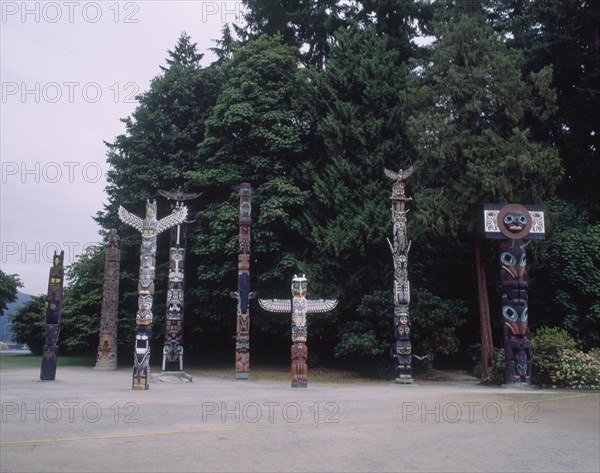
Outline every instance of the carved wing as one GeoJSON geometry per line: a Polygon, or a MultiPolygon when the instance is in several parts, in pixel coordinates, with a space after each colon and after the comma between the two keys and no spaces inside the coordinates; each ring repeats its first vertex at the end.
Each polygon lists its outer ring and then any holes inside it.
{"type": "Polygon", "coordinates": [[[398,174],[393,171],[389,170],[386,168],[384,168],[384,171],[385,175],[391,179],[396,180],[398,180],[399,177],[398,174]]]}
{"type": "Polygon", "coordinates": [[[264,309],[271,312],[287,312],[291,313],[292,308],[290,299],[270,299],[272,300],[259,299],[259,305],[264,309]]]}
{"type": "Polygon", "coordinates": [[[338,304],[338,300],[325,300],[322,299],[318,300],[307,300],[307,313],[327,312],[335,308],[338,304]]]}
{"type": "Polygon", "coordinates": [[[418,359],[418,360],[422,360],[428,358],[428,355],[421,356],[414,354],[412,354],[412,357],[414,357],[418,359]]]}
{"type": "Polygon", "coordinates": [[[158,190],[158,193],[169,200],[182,201],[194,199],[200,196],[203,193],[184,193],[181,187],[176,191],[158,190]]]}
{"type": "Polygon", "coordinates": [[[401,168],[397,173],[395,172],[384,168],[384,172],[386,176],[394,180],[401,181],[411,176],[413,172],[413,168],[411,165],[411,167],[404,171],[401,168]]]}
{"type": "Polygon", "coordinates": [[[121,206],[119,206],[118,214],[121,221],[131,226],[140,232],[142,232],[143,228],[143,220],[137,216],[131,213],[121,206]]]}
{"type": "Polygon", "coordinates": [[[168,229],[185,221],[188,211],[187,206],[183,206],[169,215],[158,221],[157,233],[160,233],[168,229]]]}

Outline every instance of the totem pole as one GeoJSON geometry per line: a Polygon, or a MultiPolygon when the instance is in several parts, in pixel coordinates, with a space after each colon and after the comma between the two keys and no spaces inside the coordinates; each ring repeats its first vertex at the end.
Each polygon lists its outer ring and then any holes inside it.
{"type": "Polygon", "coordinates": [[[300,276],[294,275],[291,287],[293,296],[293,300],[285,299],[273,299],[269,300],[259,299],[259,303],[262,308],[268,311],[275,312],[292,312],[292,329],[291,366],[292,388],[301,387],[307,388],[307,361],[308,351],[306,343],[307,339],[307,322],[306,317],[308,313],[321,313],[329,311],[335,308],[338,302],[337,300],[306,300],[307,286],[308,282],[304,275],[300,276]]]}
{"type": "Polygon", "coordinates": [[[54,380],[56,375],[58,348],[57,344],[61,326],[63,284],[64,280],[64,269],[63,265],[64,257],[64,250],[60,254],[54,253],[53,260],[53,265],[49,272],[49,280],[47,298],[45,305],[45,335],[46,343],[43,348],[42,360],[40,376],[40,380],[54,380]]]}
{"type": "Polygon", "coordinates": [[[500,204],[485,204],[484,208],[485,238],[500,239],[499,249],[503,328],[503,339],[505,354],[506,384],[530,383],[531,369],[530,333],[528,327],[528,301],[526,269],[526,253],[524,240],[543,239],[545,234],[543,207],[538,205],[500,204]]]}
{"type": "Polygon", "coordinates": [[[393,237],[393,244],[388,238],[388,243],[392,252],[394,265],[394,310],[395,342],[393,353],[396,375],[395,382],[401,384],[409,384],[413,382],[411,364],[413,356],[411,352],[409,307],[410,301],[410,288],[407,265],[411,242],[406,239],[406,215],[409,211],[405,205],[413,199],[405,196],[405,185],[403,181],[409,177],[413,171],[412,167],[404,171],[400,169],[398,173],[385,169],[386,176],[394,180],[391,198],[392,203],[393,237]]]}
{"type": "MultiPolygon", "coordinates": [[[[170,241],[170,252],[165,333],[163,352],[162,370],[169,372],[183,371],[183,327],[184,305],[184,266],[185,260],[187,224],[192,222],[185,221],[171,228],[170,241]]],[[[201,193],[184,193],[180,186],[176,192],[171,192],[159,190],[159,194],[166,198],[175,202],[172,208],[175,212],[183,207],[183,202],[199,197],[201,193]]]]}
{"type": "Polygon", "coordinates": [[[153,317],[152,310],[154,287],[156,247],[158,234],[184,221],[187,216],[187,207],[183,206],[168,216],[158,221],[156,217],[156,201],[146,201],[146,218],[142,219],[129,212],[120,205],[119,210],[119,216],[122,221],[139,231],[143,237],[140,252],[140,269],[138,289],[138,311],[136,315],[136,341],[134,357],[133,380],[132,389],[137,390],[149,389],[149,374],[150,344],[152,332],[151,326],[153,317]]]}
{"type": "Polygon", "coordinates": [[[236,379],[248,379],[250,366],[249,355],[249,344],[250,340],[249,333],[250,324],[249,311],[249,299],[254,298],[255,294],[250,291],[250,241],[251,219],[251,185],[248,183],[242,183],[240,189],[239,241],[238,254],[238,290],[230,292],[230,297],[237,300],[236,347],[236,360],[235,364],[236,370],[236,379]]]}
{"type": "Polygon", "coordinates": [[[120,253],[118,245],[118,237],[116,229],[111,229],[106,253],[103,292],[99,338],[99,343],[96,362],[95,369],[113,370],[117,369],[117,337],[118,315],[118,303],[120,260],[120,253]]]}

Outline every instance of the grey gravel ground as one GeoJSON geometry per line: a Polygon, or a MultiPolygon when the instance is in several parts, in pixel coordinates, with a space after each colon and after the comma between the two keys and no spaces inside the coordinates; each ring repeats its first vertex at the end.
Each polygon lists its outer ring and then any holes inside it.
{"type": "Polygon", "coordinates": [[[600,472],[600,395],[589,392],[489,388],[470,384],[434,383],[404,386],[391,383],[339,384],[309,383],[308,389],[291,389],[287,383],[261,383],[250,380],[227,380],[195,375],[192,383],[173,384],[153,382],[149,391],[131,391],[131,369],[105,372],[84,368],[58,368],[56,381],[39,381],[39,369],[0,370],[0,394],[2,413],[0,436],[0,472],[137,472],[222,471],[231,472],[328,471],[541,472],[600,472]]]}

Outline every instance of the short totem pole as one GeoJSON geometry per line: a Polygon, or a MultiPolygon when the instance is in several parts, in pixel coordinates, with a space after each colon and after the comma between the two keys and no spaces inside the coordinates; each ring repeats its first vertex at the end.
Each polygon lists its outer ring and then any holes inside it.
{"type": "Polygon", "coordinates": [[[99,343],[96,362],[95,369],[113,370],[117,369],[117,338],[118,316],[119,279],[120,269],[120,253],[118,245],[118,237],[116,229],[111,229],[106,253],[102,304],[99,337],[99,343]]]}
{"type": "Polygon", "coordinates": [[[248,183],[242,183],[240,189],[239,241],[238,254],[238,290],[230,292],[230,297],[237,300],[236,346],[236,359],[235,366],[236,370],[235,379],[248,379],[250,370],[249,349],[250,340],[249,333],[250,326],[249,307],[249,299],[254,298],[255,294],[250,291],[250,251],[251,211],[251,185],[248,183]]]}
{"type": "Polygon", "coordinates": [[[275,312],[292,312],[292,329],[291,366],[292,388],[302,387],[307,388],[307,365],[308,349],[306,344],[307,340],[307,322],[306,317],[308,313],[321,313],[329,311],[335,308],[338,302],[337,300],[307,300],[306,297],[308,281],[304,275],[300,276],[294,275],[291,286],[293,296],[293,300],[285,299],[273,299],[269,300],[259,299],[259,303],[262,308],[268,311],[275,312]]]}
{"type": "Polygon", "coordinates": [[[395,382],[401,384],[409,384],[413,382],[411,365],[412,357],[412,348],[410,338],[410,319],[409,315],[410,293],[407,264],[411,242],[406,239],[406,215],[409,210],[405,205],[413,199],[405,196],[405,181],[413,172],[412,167],[404,171],[400,169],[397,173],[386,169],[384,171],[386,176],[394,180],[391,198],[392,203],[393,237],[393,244],[388,238],[388,243],[392,252],[394,265],[394,308],[395,344],[393,350],[396,374],[395,382]]]}
{"type": "Polygon", "coordinates": [[[138,289],[138,310],[136,316],[136,341],[134,357],[133,380],[132,389],[137,390],[149,389],[149,374],[150,346],[152,331],[152,309],[154,289],[156,246],[158,234],[184,221],[187,216],[187,207],[183,206],[168,216],[158,221],[156,217],[156,202],[148,200],[146,204],[146,218],[142,219],[129,212],[120,205],[119,210],[119,216],[122,221],[139,231],[143,237],[140,252],[140,269],[138,289]]]}
{"type": "MultiPolygon", "coordinates": [[[[183,371],[183,329],[184,307],[184,268],[186,248],[187,220],[171,228],[170,241],[170,251],[165,332],[162,367],[163,371],[172,372],[183,371]]],[[[201,193],[184,193],[181,187],[175,192],[159,190],[159,194],[168,199],[175,201],[171,208],[176,212],[183,207],[183,202],[199,197],[201,193]]]]}
{"type": "Polygon", "coordinates": [[[64,269],[63,265],[64,257],[64,250],[60,254],[54,253],[53,260],[53,265],[49,272],[49,280],[47,296],[45,307],[45,338],[46,342],[43,348],[42,360],[40,376],[40,380],[54,380],[56,375],[58,348],[57,344],[61,326],[63,285],[64,281],[64,269]]]}
{"type": "Polygon", "coordinates": [[[499,249],[503,328],[503,339],[505,354],[506,384],[530,382],[532,364],[530,346],[530,335],[528,327],[528,300],[526,268],[526,253],[524,240],[543,239],[545,234],[543,207],[538,205],[500,204],[485,204],[484,209],[484,217],[486,238],[500,239],[499,249]]]}

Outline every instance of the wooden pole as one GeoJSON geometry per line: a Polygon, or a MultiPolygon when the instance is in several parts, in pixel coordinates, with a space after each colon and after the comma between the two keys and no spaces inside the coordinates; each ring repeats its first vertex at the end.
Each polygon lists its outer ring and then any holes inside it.
{"type": "Polygon", "coordinates": [[[485,272],[481,257],[481,243],[479,238],[475,239],[475,251],[477,278],[480,319],[481,343],[481,355],[482,371],[481,376],[483,380],[489,373],[493,359],[493,345],[489,306],[489,302],[487,288],[487,284],[485,272]]]}

